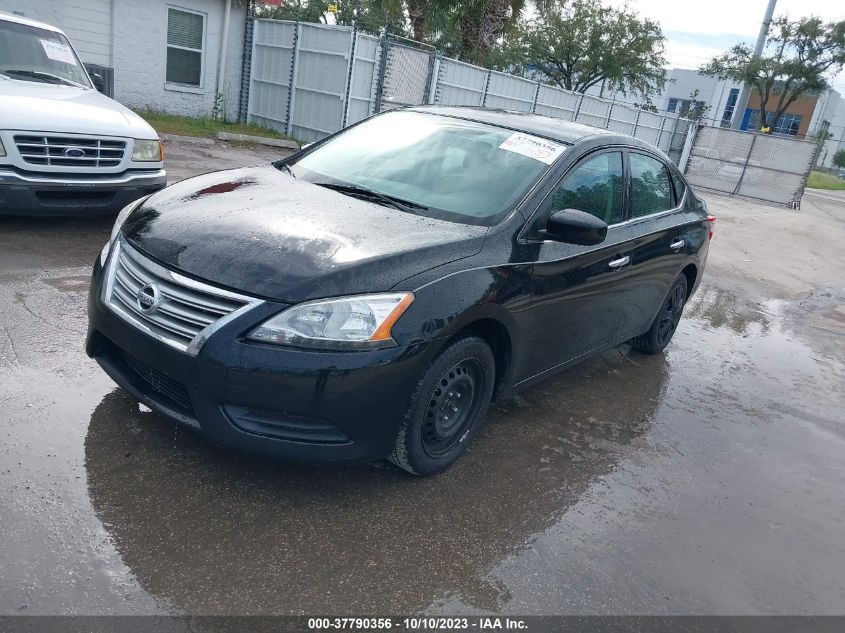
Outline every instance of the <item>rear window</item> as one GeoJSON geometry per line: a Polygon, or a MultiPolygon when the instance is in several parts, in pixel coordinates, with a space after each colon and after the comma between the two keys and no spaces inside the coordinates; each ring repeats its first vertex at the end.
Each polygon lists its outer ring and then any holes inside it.
{"type": "Polygon", "coordinates": [[[630,157],[631,185],[631,201],[632,217],[636,218],[668,210],[673,207],[670,182],[666,166],[661,162],[649,156],[631,152],[630,157]]]}

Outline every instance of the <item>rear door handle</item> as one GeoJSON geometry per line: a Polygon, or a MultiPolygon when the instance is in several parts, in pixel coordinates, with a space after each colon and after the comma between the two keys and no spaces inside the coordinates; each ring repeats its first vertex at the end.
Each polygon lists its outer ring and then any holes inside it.
{"type": "Polygon", "coordinates": [[[617,269],[629,264],[630,260],[630,256],[625,256],[615,260],[610,261],[608,265],[610,268],[617,269]]]}
{"type": "Polygon", "coordinates": [[[670,248],[674,250],[678,250],[684,247],[685,243],[685,241],[686,240],[680,239],[670,244],[670,248]]]}

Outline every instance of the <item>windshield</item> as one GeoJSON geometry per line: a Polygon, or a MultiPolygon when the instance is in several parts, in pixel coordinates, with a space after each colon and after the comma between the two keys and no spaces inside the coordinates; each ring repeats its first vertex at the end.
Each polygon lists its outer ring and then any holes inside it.
{"type": "Polygon", "coordinates": [[[503,218],[566,148],[561,144],[505,128],[448,117],[415,112],[390,112],[351,128],[299,160],[290,169],[296,177],[316,183],[360,187],[409,203],[407,210],[423,215],[470,224],[491,225],[503,218]]]}
{"type": "Polygon", "coordinates": [[[78,58],[73,51],[67,39],[59,33],[22,24],[0,20],[0,73],[13,79],[56,84],[70,83],[90,87],[90,82],[78,58]]]}

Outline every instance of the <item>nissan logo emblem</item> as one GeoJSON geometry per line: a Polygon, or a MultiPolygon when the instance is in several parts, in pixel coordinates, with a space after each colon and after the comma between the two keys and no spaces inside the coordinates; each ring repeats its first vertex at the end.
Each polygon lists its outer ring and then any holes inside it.
{"type": "Polygon", "coordinates": [[[151,283],[142,287],[138,292],[136,296],[136,300],[140,310],[145,313],[153,312],[161,302],[161,294],[159,289],[156,284],[151,283]]]}
{"type": "Polygon", "coordinates": [[[65,157],[72,158],[80,158],[85,156],[85,149],[78,147],[69,147],[64,149],[63,153],[65,157]]]}

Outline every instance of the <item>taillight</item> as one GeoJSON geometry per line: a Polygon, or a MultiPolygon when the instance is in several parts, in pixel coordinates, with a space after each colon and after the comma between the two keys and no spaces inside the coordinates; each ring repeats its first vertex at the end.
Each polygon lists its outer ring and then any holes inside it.
{"type": "Polygon", "coordinates": [[[712,215],[708,215],[707,218],[708,223],[710,223],[711,227],[708,233],[708,239],[712,239],[714,233],[713,229],[713,225],[716,221],[716,217],[712,215]]]}

